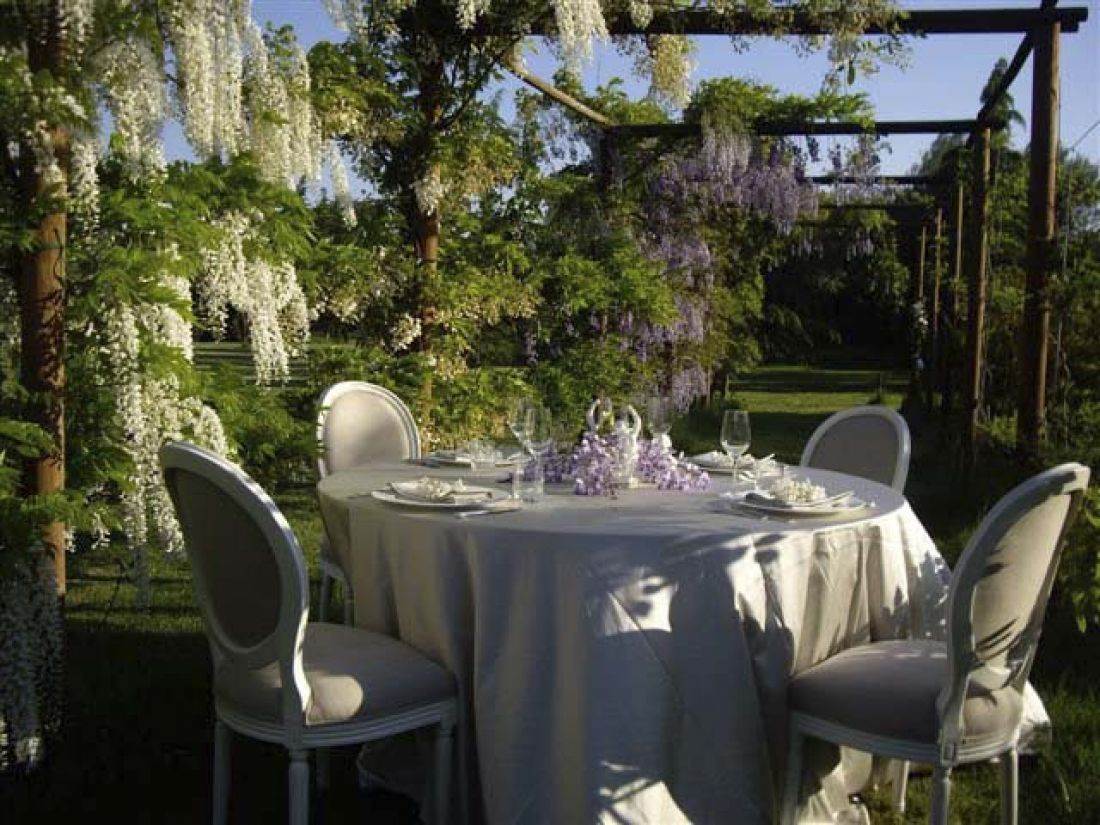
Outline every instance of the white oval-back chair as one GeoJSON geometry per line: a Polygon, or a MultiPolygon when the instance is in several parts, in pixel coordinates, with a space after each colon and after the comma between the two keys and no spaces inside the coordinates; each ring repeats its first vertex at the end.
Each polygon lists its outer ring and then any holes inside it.
{"type": "Polygon", "coordinates": [[[998,758],[1002,779],[1002,824],[1017,825],[1017,749],[1024,704],[1024,693],[1065,537],[1088,485],[1089,469],[1079,464],[1065,464],[1035,476],[1005,495],[980,524],[955,568],[948,594],[946,642],[923,640],[884,641],[851,648],[792,677],[788,689],[791,735],[782,823],[795,824],[801,788],[803,739],[813,737],[889,758],[931,764],[934,769],[932,823],[947,825],[951,771],[956,765],[998,758]]]}
{"type": "MultiPolygon", "coordinates": [[[[289,749],[290,825],[307,825],[309,802],[308,750],[361,743],[430,726],[438,727],[433,797],[436,819],[443,820],[449,808],[452,745],[456,713],[454,681],[450,673],[399,640],[344,625],[308,622],[309,595],[307,569],[298,541],[283,515],[262,488],[235,466],[208,451],[187,443],[170,443],[159,451],[162,471],[181,526],[192,571],[194,587],[214,663],[213,687],[215,708],[213,822],[222,825],[227,819],[230,770],[230,730],[289,749]]],[[[327,776],[325,752],[318,749],[318,780],[323,785],[327,776]]]]}
{"type": "MultiPolygon", "coordinates": [[[[419,432],[410,410],[398,396],[383,387],[363,381],[348,381],[334,384],[322,396],[317,423],[317,439],[319,448],[318,471],[321,479],[334,472],[380,461],[394,461],[420,457],[421,451],[419,432]]],[[[323,536],[320,546],[321,590],[317,617],[323,622],[327,617],[333,582],[342,584],[344,595],[344,622],[350,624],[353,619],[353,598],[349,580],[329,541],[323,536]]]]}
{"type": "Polygon", "coordinates": [[[805,446],[801,459],[802,466],[841,472],[880,482],[903,492],[910,464],[911,441],[908,427],[903,417],[893,409],[883,406],[861,406],[838,412],[831,416],[817,428],[805,446]]]}

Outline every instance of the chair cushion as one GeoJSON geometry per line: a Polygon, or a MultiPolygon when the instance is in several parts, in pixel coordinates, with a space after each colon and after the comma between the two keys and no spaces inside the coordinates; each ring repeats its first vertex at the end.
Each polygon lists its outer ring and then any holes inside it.
{"type": "MultiPolygon", "coordinates": [[[[938,739],[939,723],[936,700],[948,677],[948,663],[945,644],[939,642],[913,640],[880,642],[849,649],[794,676],[789,683],[788,700],[791,710],[871,734],[933,745],[938,739]]],[[[990,690],[971,684],[963,713],[964,743],[1009,736],[1022,719],[1022,696],[1012,687],[990,690]]]]}
{"type": "MultiPolygon", "coordinates": [[[[387,715],[409,708],[445,699],[454,695],[454,680],[450,673],[409,646],[393,638],[349,626],[324,623],[310,623],[307,627],[303,652],[304,670],[313,695],[306,709],[306,724],[311,726],[331,724],[387,715]]],[[[282,722],[281,677],[278,662],[256,669],[251,669],[225,662],[214,674],[214,689],[218,700],[240,713],[275,722],[282,722]]]]}

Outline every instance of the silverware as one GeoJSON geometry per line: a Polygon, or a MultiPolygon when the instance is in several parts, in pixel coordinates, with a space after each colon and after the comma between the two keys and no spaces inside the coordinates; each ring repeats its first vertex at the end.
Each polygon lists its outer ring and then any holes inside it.
{"type": "Polygon", "coordinates": [[[459,519],[466,519],[481,516],[504,513],[515,512],[522,509],[522,503],[506,500],[492,506],[474,510],[468,510],[460,511],[457,515],[459,519]]]}

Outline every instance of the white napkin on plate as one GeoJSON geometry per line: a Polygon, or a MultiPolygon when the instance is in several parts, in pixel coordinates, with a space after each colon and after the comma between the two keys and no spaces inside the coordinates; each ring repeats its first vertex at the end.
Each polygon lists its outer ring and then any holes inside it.
{"type": "Polygon", "coordinates": [[[404,482],[390,482],[389,487],[394,494],[406,499],[435,503],[474,504],[492,499],[492,491],[476,488],[469,488],[460,480],[452,482],[426,477],[414,481],[404,482]]]}

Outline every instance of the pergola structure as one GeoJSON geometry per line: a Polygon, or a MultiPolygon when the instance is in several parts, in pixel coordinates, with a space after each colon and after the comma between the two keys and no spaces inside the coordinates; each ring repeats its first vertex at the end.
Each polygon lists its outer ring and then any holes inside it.
{"type": "MultiPolygon", "coordinates": [[[[1021,339],[1021,392],[1018,401],[1017,447],[1026,457],[1037,457],[1044,430],[1050,317],[1050,264],[1055,241],[1055,193],[1057,166],[1060,77],[1059,57],[1061,34],[1076,32],[1089,16],[1085,7],[1059,8],[1056,0],[1043,0],[1037,8],[907,10],[890,28],[872,27],[863,32],[865,36],[1019,34],[1024,36],[1003,77],[973,120],[846,122],[764,122],[753,124],[754,133],[767,136],[934,134],[966,134],[972,158],[969,183],[970,205],[966,208],[964,180],[900,176],[881,179],[883,183],[932,187],[941,198],[932,218],[923,222],[919,258],[914,270],[913,300],[927,302],[930,320],[929,353],[933,365],[943,360],[940,317],[943,305],[941,245],[945,219],[953,226],[952,282],[968,284],[964,421],[964,451],[968,464],[973,462],[981,404],[987,288],[989,195],[992,133],[1005,127],[994,114],[1028,59],[1034,55],[1027,249],[1027,276],[1021,339]],[[937,239],[933,283],[925,289],[925,258],[929,228],[937,239]]],[[[706,9],[658,10],[648,25],[640,28],[625,14],[607,21],[612,35],[676,34],[680,35],[771,36],[768,25],[749,13],[720,13],[706,9]]],[[[690,139],[701,133],[697,123],[618,124],[544,80],[511,63],[507,67],[524,82],[600,127],[605,159],[616,142],[643,138],[690,139]]],[[[784,18],[784,36],[805,37],[829,34],[820,17],[791,11],[784,18]]],[[[813,183],[841,184],[853,181],[828,176],[810,178],[813,183]]],[[[548,19],[529,32],[534,35],[553,35],[548,19]]],[[[952,289],[948,314],[957,318],[957,290],[952,289]]],[[[481,34],[516,34],[499,25],[493,30],[481,29],[481,34]]]]}

